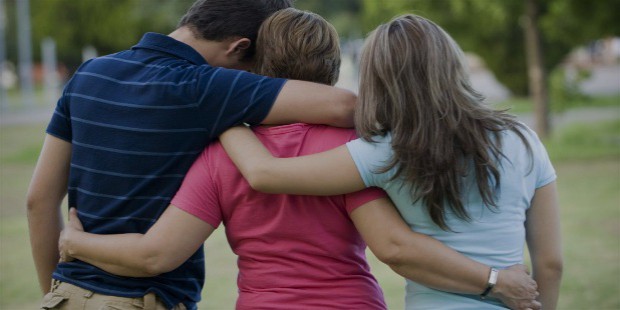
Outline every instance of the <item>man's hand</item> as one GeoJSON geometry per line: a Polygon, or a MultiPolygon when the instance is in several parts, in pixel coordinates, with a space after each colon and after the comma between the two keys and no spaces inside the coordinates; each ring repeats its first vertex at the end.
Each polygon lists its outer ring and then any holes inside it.
{"type": "Polygon", "coordinates": [[[499,271],[498,280],[491,292],[491,296],[498,298],[508,307],[515,310],[525,310],[529,309],[534,310],[538,310],[542,308],[541,303],[535,300],[538,297],[537,286],[536,282],[531,278],[527,266],[519,264],[511,266],[507,269],[499,271]]]}
{"type": "Polygon", "coordinates": [[[69,212],[69,221],[65,227],[62,231],[60,235],[59,242],[60,262],[69,262],[75,259],[70,255],[69,248],[70,243],[76,232],[83,232],[84,228],[77,215],[77,211],[75,208],[71,208],[69,212]]]}

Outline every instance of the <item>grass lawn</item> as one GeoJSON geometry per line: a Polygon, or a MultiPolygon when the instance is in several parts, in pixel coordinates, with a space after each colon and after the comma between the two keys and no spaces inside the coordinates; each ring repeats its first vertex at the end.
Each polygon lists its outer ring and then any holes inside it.
{"type": "MultiPolygon", "coordinates": [[[[565,256],[565,268],[559,309],[620,309],[620,220],[620,121],[590,126],[571,126],[556,134],[546,143],[557,170],[562,212],[563,243],[565,256]]],[[[0,309],[36,309],[40,297],[33,264],[30,253],[25,212],[25,198],[27,186],[42,142],[43,124],[11,127],[1,127],[0,133],[0,309]]],[[[236,296],[236,259],[228,246],[222,227],[206,242],[206,264],[207,278],[200,309],[233,309],[236,296]]],[[[402,309],[404,280],[380,263],[368,251],[368,257],[375,275],[381,284],[390,309],[402,309]]]]}

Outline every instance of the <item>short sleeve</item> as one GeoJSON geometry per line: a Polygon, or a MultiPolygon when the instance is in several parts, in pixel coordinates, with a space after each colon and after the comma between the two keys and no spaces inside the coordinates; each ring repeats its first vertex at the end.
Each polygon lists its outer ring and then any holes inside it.
{"type": "Polygon", "coordinates": [[[72,128],[71,124],[69,106],[67,102],[67,97],[62,96],[58,101],[50,122],[47,127],[46,132],[51,135],[71,143],[72,139],[72,128]]]}
{"type": "Polygon", "coordinates": [[[230,127],[243,123],[254,125],[259,124],[265,119],[272,107],[281,89],[285,83],[286,79],[273,78],[257,75],[244,71],[206,66],[199,74],[198,88],[200,110],[208,112],[206,121],[210,122],[211,132],[210,138],[214,138],[230,127]]]}
{"type": "Polygon", "coordinates": [[[222,220],[222,215],[215,185],[211,177],[208,162],[208,156],[209,148],[207,148],[197,159],[189,170],[180,188],[170,203],[180,209],[201,219],[215,228],[217,228],[222,220]]]}
{"type": "Polygon", "coordinates": [[[384,191],[376,187],[371,187],[363,190],[345,195],[345,206],[348,213],[352,212],[357,208],[371,201],[388,196],[384,191]]]}
{"type": "Polygon", "coordinates": [[[556,180],[556,173],[545,147],[535,133],[533,133],[534,137],[534,140],[531,144],[532,149],[534,158],[535,165],[534,170],[537,174],[536,181],[536,188],[542,187],[556,180]]]}
{"type": "Polygon", "coordinates": [[[389,172],[383,173],[379,173],[378,171],[387,165],[392,155],[392,153],[389,141],[389,136],[372,138],[374,142],[366,141],[362,139],[358,139],[348,142],[346,145],[353,160],[366,186],[370,187],[374,186],[379,187],[383,187],[389,180],[389,172]]]}

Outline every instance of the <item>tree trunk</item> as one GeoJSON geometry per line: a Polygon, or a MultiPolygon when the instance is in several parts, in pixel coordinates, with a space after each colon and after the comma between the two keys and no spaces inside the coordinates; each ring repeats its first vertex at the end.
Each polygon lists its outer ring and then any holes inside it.
{"type": "Polygon", "coordinates": [[[541,138],[547,138],[550,132],[549,105],[547,81],[547,75],[544,66],[543,53],[541,45],[541,38],[538,26],[539,0],[525,0],[525,41],[528,70],[529,89],[530,95],[534,103],[535,130],[541,138]]]}

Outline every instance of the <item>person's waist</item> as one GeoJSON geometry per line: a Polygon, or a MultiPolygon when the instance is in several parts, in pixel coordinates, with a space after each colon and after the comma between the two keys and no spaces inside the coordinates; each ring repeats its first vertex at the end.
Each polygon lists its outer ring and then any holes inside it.
{"type": "Polygon", "coordinates": [[[261,289],[239,289],[239,296],[237,302],[237,309],[386,309],[383,295],[379,286],[367,285],[369,286],[349,286],[340,284],[336,286],[329,285],[306,287],[299,286],[287,287],[276,287],[261,289]]]}
{"type": "Polygon", "coordinates": [[[374,277],[369,273],[364,272],[353,274],[335,274],[329,275],[325,274],[319,275],[308,272],[298,272],[297,274],[264,276],[250,276],[241,274],[238,278],[239,292],[258,293],[290,292],[293,293],[301,291],[310,290],[314,292],[320,292],[327,296],[340,293],[337,291],[346,287],[348,291],[355,292],[360,292],[364,294],[373,294],[377,291],[380,291],[380,286],[374,277]]]}
{"type": "Polygon", "coordinates": [[[423,294],[427,294],[436,295],[438,299],[442,299],[442,296],[446,296],[449,295],[456,298],[460,297],[487,303],[498,306],[505,307],[501,301],[492,297],[488,297],[484,300],[480,298],[479,294],[462,294],[447,292],[430,288],[410,280],[406,279],[406,295],[412,295],[415,301],[415,295],[423,294]]]}
{"type": "Polygon", "coordinates": [[[54,279],[102,294],[125,297],[137,297],[142,296],[152,291],[157,292],[166,303],[176,304],[182,302],[190,305],[199,301],[202,285],[204,282],[204,269],[187,267],[183,268],[183,266],[171,272],[153,277],[142,277],[138,278],[117,276],[106,272],[89,264],[80,261],[76,261],[68,263],[60,263],[53,274],[54,279]],[[199,275],[201,276],[185,277],[189,274],[199,275]]]}

